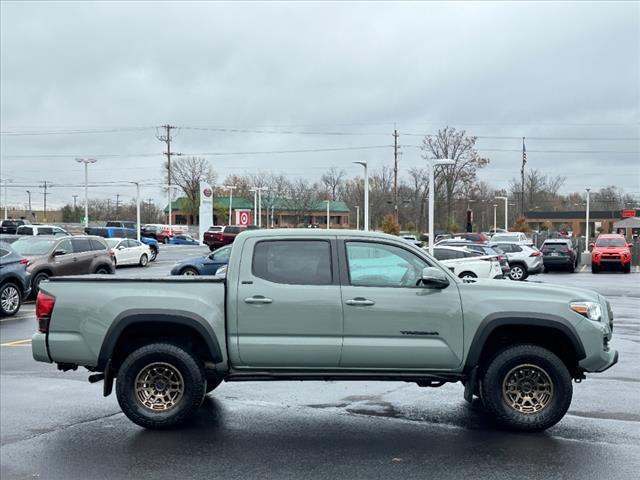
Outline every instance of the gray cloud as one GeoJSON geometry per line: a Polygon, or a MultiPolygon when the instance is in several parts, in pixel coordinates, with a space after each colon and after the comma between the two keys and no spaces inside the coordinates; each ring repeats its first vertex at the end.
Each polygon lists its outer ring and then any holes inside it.
{"type": "MultiPolygon", "coordinates": [[[[528,167],[568,176],[565,191],[616,184],[631,192],[640,193],[640,156],[612,152],[640,150],[639,141],[601,141],[593,138],[640,137],[640,5],[634,2],[496,3],[246,3],[2,2],[1,71],[2,131],[79,129],[157,125],[241,127],[364,133],[357,136],[250,134],[181,129],[174,143],[180,152],[252,151],[391,144],[391,132],[396,124],[403,143],[402,170],[421,163],[418,137],[401,133],[430,133],[450,123],[478,136],[528,136],[528,167]],[[603,153],[539,153],[535,150],[607,151],[603,153]],[[589,140],[537,140],[532,137],[577,137],[589,140]]],[[[104,180],[153,180],[161,178],[162,145],[151,128],[132,132],[35,136],[1,136],[2,174],[24,184],[46,179],[56,183],[82,182],[82,170],[73,160],[74,155],[159,153],[156,157],[102,158],[92,169],[93,178],[104,180]],[[40,154],[71,154],[68,158],[19,157],[40,154]]],[[[374,167],[392,163],[392,149],[258,156],[212,157],[213,166],[221,175],[266,169],[315,178],[331,165],[342,166],[352,175],[360,172],[350,161],[367,158],[374,167]]],[[[492,162],[480,176],[500,188],[520,171],[520,139],[480,139],[479,146],[492,162]]],[[[66,203],[78,189],[62,187],[52,189],[52,203],[66,203]]],[[[9,189],[9,203],[25,202],[21,188],[9,189]]],[[[146,187],[145,195],[161,199],[160,187],[146,187]]],[[[94,189],[94,195],[115,195],[115,191],[102,187],[94,189]]]]}

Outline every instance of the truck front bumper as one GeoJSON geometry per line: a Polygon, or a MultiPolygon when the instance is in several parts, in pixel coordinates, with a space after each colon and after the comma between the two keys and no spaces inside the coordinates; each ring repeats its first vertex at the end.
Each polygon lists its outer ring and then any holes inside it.
{"type": "Polygon", "coordinates": [[[46,334],[42,333],[35,333],[32,337],[32,352],[33,358],[37,361],[41,362],[52,363],[51,357],[49,357],[46,340],[46,334]]]}

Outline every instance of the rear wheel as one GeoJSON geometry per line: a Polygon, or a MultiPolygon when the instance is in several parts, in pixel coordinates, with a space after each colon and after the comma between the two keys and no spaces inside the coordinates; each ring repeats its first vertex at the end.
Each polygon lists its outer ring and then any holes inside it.
{"type": "Polygon", "coordinates": [[[510,279],[516,281],[521,281],[525,279],[526,279],[527,275],[526,269],[521,265],[517,264],[511,266],[509,274],[510,279]]]}
{"type": "Polygon", "coordinates": [[[473,279],[477,278],[477,275],[475,273],[471,272],[463,272],[458,276],[463,280],[473,279]]]}
{"type": "Polygon", "coordinates": [[[137,349],[126,358],[119,369],[116,385],[116,393],[119,404],[126,416],[135,423],[146,428],[156,429],[171,427],[184,421],[196,411],[204,398],[206,383],[203,366],[199,360],[186,349],[170,343],[155,343],[137,349]]]}
{"type": "Polygon", "coordinates": [[[22,302],[22,295],[18,286],[11,282],[7,282],[0,287],[0,315],[9,316],[16,314],[19,310],[22,302]]]}
{"type": "Polygon", "coordinates": [[[97,274],[111,274],[111,270],[107,267],[103,265],[101,265],[96,269],[94,273],[97,274]]]}
{"type": "Polygon", "coordinates": [[[142,267],[148,266],[147,265],[149,260],[147,254],[142,254],[139,261],[139,265],[142,267]]]}
{"type": "Polygon", "coordinates": [[[485,406],[499,422],[508,427],[521,430],[537,431],[546,429],[560,421],[570,406],[572,395],[571,376],[563,362],[551,351],[535,345],[518,345],[500,352],[490,363],[483,377],[481,385],[483,399],[485,406]]]}
{"type": "Polygon", "coordinates": [[[190,268],[186,268],[181,271],[181,275],[188,276],[197,276],[200,274],[199,273],[196,269],[189,267],[190,268]]]}

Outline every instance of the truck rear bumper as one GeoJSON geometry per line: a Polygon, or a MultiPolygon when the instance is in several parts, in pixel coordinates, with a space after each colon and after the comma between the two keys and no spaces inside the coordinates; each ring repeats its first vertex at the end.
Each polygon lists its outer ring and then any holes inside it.
{"type": "Polygon", "coordinates": [[[46,334],[42,333],[35,333],[32,337],[32,352],[33,358],[37,361],[41,362],[52,363],[52,361],[49,356],[46,341],[46,334]]]}

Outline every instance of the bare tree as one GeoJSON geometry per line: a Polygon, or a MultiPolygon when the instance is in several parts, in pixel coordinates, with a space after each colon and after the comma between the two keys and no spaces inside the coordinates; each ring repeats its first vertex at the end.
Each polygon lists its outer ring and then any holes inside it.
{"type": "Polygon", "coordinates": [[[340,188],[344,182],[346,174],[345,170],[339,170],[335,167],[331,167],[330,169],[321,176],[321,183],[325,188],[331,200],[335,201],[340,188]]]}
{"type": "MultiPolygon", "coordinates": [[[[186,206],[187,213],[195,218],[198,209],[199,201],[200,181],[205,180],[211,184],[215,184],[216,175],[210,163],[207,159],[198,157],[178,157],[172,161],[171,170],[171,175],[172,183],[180,188],[186,198],[186,206]]],[[[165,160],[165,180],[168,176],[168,165],[165,160]]]]}
{"type": "Polygon", "coordinates": [[[468,136],[465,130],[459,130],[448,126],[440,130],[433,136],[425,136],[422,142],[423,159],[435,159],[446,158],[454,161],[454,165],[439,167],[435,172],[436,189],[443,192],[446,203],[446,215],[448,226],[454,224],[454,200],[456,196],[466,195],[470,186],[476,181],[477,170],[484,167],[489,163],[489,159],[481,157],[476,150],[477,137],[468,136]]]}
{"type": "Polygon", "coordinates": [[[284,202],[284,207],[294,216],[296,226],[302,224],[306,221],[306,218],[318,203],[318,184],[310,184],[306,179],[299,179],[289,184],[284,202]]]}

